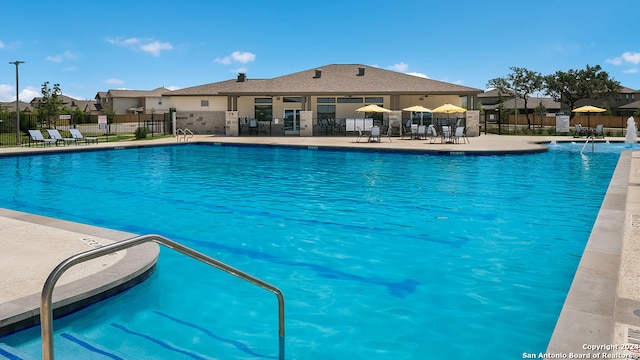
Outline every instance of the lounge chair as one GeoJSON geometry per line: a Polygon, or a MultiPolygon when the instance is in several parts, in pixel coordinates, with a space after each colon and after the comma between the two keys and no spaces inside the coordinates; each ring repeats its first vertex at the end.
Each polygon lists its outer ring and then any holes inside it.
{"type": "Polygon", "coordinates": [[[585,130],[582,126],[581,124],[575,124],[575,127],[574,138],[587,135],[585,130]]]}
{"type": "Polygon", "coordinates": [[[55,140],[56,141],[56,145],[59,143],[63,143],[64,145],[69,144],[77,141],[73,138],[63,138],[57,129],[47,129],[50,138],[55,140]]]}
{"type": "Polygon", "coordinates": [[[368,138],[368,142],[372,142],[375,141],[380,142],[381,138],[380,131],[380,127],[378,126],[374,126],[371,128],[371,132],[369,137],[368,138]]]}
{"type": "Polygon", "coordinates": [[[71,136],[75,139],[76,143],[79,142],[84,142],[88,144],[88,143],[93,142],[98,143],[98,138],[96,137],[84,137],[78,129],[69,129],[71,136]]]}
{"type": "Polygon", "coordinates": [[[54,139],[45,139],[43,135],[40,130],[28,130],[28,131],[30,135],[29,145],[30,147],[31,141],[35,142],[37,147],[38,142],[43,144],[44,147],[47,144],[51,144],[53,143],[57,145],[57,141],[54,139]]]}

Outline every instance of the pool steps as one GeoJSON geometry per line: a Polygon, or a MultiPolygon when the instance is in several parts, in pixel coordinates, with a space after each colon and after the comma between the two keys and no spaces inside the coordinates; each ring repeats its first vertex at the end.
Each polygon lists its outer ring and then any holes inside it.
{"type": "MultiPolygon", "coordinates": [[[[42,290],[40,312],[42,344],[42,360],[52,360],[54,356],[53,321],[52,296],[57,280],[70,268],[81,263],[146,243],[153,242],[164,246],[230,274],[275,294],[278,300],[278,337],[279,359],[284,359],[284,297],[280,289],[272,285],[242,271],[162,236],[154,234],[149,234],[135,237],[97,248],[72,256],[60,263],[49,275],[42,290]]],[[[136,333],[127,329],[121,325],[111,324],[130,334],[135,335],[136,333]]]]}

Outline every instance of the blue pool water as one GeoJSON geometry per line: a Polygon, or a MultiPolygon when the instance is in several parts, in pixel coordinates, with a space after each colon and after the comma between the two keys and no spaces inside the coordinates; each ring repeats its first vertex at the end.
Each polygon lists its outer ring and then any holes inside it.
{"type": "MultiPolygon", "coordinates": [[[[288,359],[519,359],[522,353],[544,353],[623,145],[599,144],[595,152],[580,156],[581,144],[553,145],[547,153],[504,156],[451,156],[281,148],[189,145],[0,158],[1,207],[132,232],[161,234],[281,287],[286,299],[286,355],[288,359]]],[[[56,353],[98,359],[120,358],[223,359],[278,358],[276,296],[163,248],[156,271],[148,281],[124,293],[54,322],[56,353]]],[[[4,343],[39,358],[40,354],[39,327],[0,339],[4,343]]]]}

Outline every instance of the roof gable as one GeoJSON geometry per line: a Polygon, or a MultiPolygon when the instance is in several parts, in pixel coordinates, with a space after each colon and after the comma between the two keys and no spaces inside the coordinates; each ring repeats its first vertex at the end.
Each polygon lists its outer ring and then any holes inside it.
{"type": "Polygon", "coordinates": [[[327,94],[450,94],[467,95],[483,93],[483,90],[458,85],[364,65],[352,64],[340,65],[332,64],[270,79],[252,79],[241,77],[237,79],[176,90],[168,95],[246,95],[327,94]]]}

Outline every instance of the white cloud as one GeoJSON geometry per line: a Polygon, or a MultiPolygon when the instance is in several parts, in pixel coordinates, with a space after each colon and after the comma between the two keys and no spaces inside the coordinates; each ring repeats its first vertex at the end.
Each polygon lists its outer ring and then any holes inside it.
{"type": "Polygon", "coordinates": [[[616,57],[616,58],[611,59],[607,59],[604,61],[613,65],[621,65],[622,63],[622,58],[620,57],[616,57]]]}
{"type": "Polygon", "coordinates": [[[405,73],[405,74],[429,79],[429,77],[425,74],[417,72],[409,72],[405,73]]]}
{"type": "Polygon", "coordinates": [[[408,64],[404,63],[405,62],[402,62],[398,63],[391,66],[388,68],[399,72],[406,72],[406,71],[408,68],[408,64]]]}
{"type": "Polygon", "coordinates": [[[231,55],[220,58],[213,59],[214,61],[224,65],[228,65],[232,63],[240,63],[244,64],[255,61],[256,55],[250,52],[246,52],[234,51],[231,55]]]}
{"type": "Polygon", "coordinates": [[[214,61],[222,64],[225,65],[231,64],[232,60],[230,56],[226,56],[222,58],[218,58],[214,59],[214,61]]]}
{"type": "Polygon", "coordinates": [[[0,49],[5,47],[5,45],[1,40],[0,43],[0,49]]]}
{"type": "Polygon", "coordinates": [[[237,62],[239,62],[245,64],[249,62],[253,62],[255,60],[256,56],[255,54],[248,52],[242,52],[236,51],[231,54],[231,57],[237,62]]]}
{"type": "Polygon", "coordinates": [[[606,59],[605,62],[618,66],[627,63],[636,64],[634,65],[640,64],[640,53],[625,52],[620,56],[616,57],[612,59],[606,59]]]}
{"type": "Polygon", "coordinates": [[[6,84],[0,84],[0,101],[5,102],[9,102],[15,100],[15,92],[14,87],[11,86],[6,84]]]}
{"type": "Polygon", "coordinates": [[[155,56],[159,56],[161,51],[168,50],[172,50],[173,46],[169,43],[162,43],[158,41],[154,41],[146,44],[142,44],[140,47],[141,50],[149,53],[155,56]]]}
{"type": "Polygon", "coordinates": [[[623,73],[628,74],[635,74],[639,72],[639,69],[634,67],[635,68],[631,68],[627,70],[622,71],[623,73]]]}
{"type": "Polygon", "coordinates": [[[627,52],[623,53],[622,58],[627,62],[634,64],[640,64],[640,53],[636,53],[627,52]]]}
{"type": "Polygon", "coordinates": [[[175,86],[169,86],[166,88],[172,91],[178,90],[182,88],[181,87],[175,86]]]}
{"type": "Polygon", "coordinates": [[[46,60],[49,61],[56,63],[61,63],[65,61],[66,60],[74,60],[77,58],[76,54],[70,51],[64,51],[63,53],[46,57],[46,60]]]}
{"type": "Polygon", "coordinates": [[[115,85],[123,84],[124,82],[123,80],[114,78],[109,78],[104,81],[107,84],[117,84],[115,85]]]}
{"type": "Polygon", "coordinates": [[[107,39],[107,43],[108,42],[113,45],[131,47],[130,48],[148,53],[154,56],[160,56],[161,51],[172,50],[173,46],[168,42],[162,42],[152,39],[129,38],[124,40],[118,39],[107,39]]]}

